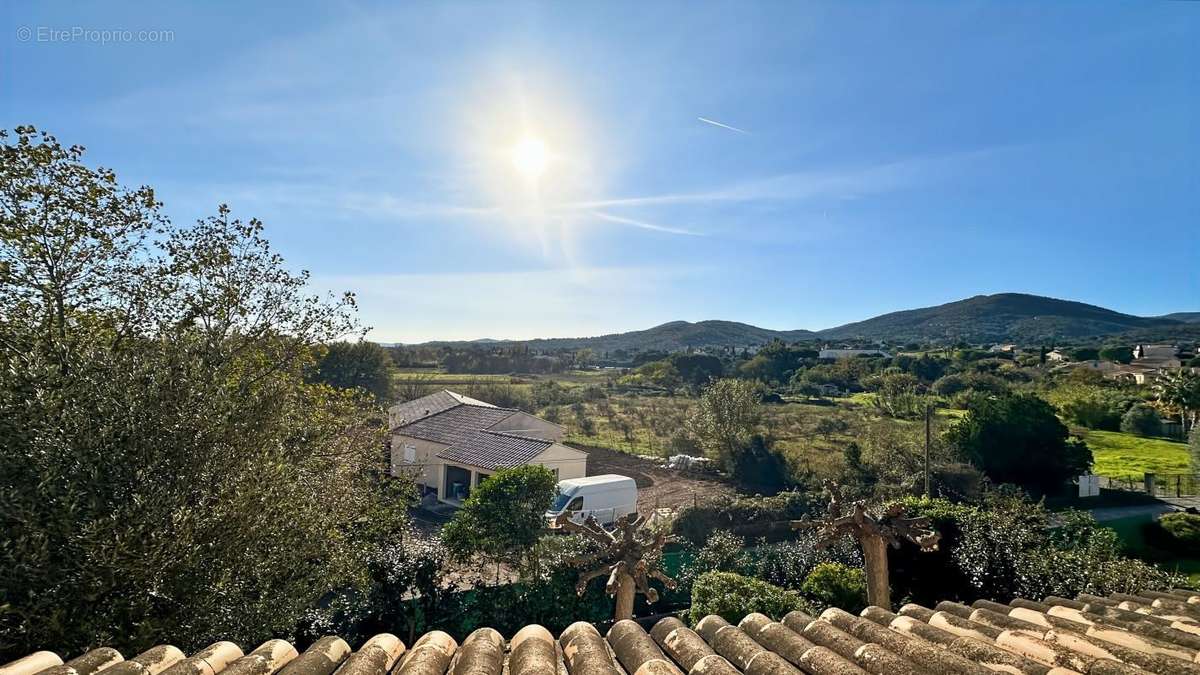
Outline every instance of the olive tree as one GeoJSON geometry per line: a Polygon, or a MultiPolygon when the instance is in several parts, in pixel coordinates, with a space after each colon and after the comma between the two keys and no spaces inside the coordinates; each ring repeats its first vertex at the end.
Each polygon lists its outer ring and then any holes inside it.
{"type": "Polygon", "coordinates": [[[717,459],[726,469],[732,471],[736,454],[748,445],[761,417],[761,405],[757,385],[753,381],[727,378],[715,381],[704,390],[688,423],[689,429],[699,441],[710,457],[717,459]]]}

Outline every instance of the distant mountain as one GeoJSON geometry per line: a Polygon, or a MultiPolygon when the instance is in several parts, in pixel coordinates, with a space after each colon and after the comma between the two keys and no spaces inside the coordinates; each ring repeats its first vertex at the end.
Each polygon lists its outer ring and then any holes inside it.
{"type": "Polygon", "coordinates": [[[874,318],[821,331],[817,334],[822,338],[841,339],[859,338],[898,341],[951,341],[962,340],[973,343],[1011,341],[1025,343],[1042,342],[1060,339],[1083,339],[1147,328],[1167,328],[1180,325],[1181,321],[1161,317],[1147,318],[1124,314],[1089,304],[1018,293],[1005,293],[992,295],[982,295],[937,306],[889,313],[874,318]]]}
{"type": "Polygon", "coordinates": [[[622,349],[628,351],[661,351],[672,352],[688,348],[713,347],[739,347],[763,345],[777,339],[792,342],[815,338],[814,332],[803,330],[777,331],[737,322],[714,320],[696,322],[674,321],[644,330],[580,338],[553,338],[522,341],[534,350],[550,350],[590,348],[598,352],[611,352],[622,349]]]}
{"type": "Polygon", "coordinates": [[[678,351],[688,348],[758,347],[778,338],[785,341],[835,341],[942,342],[1046,344],[1057,341],[1087,340],[1116,335],[1131,340],[1194,339],[1200,332],[1200,312],[1182,312],[1160,317],[1138,317],[1079,302],[1015,293],[977,296],[937,306],[895,312],[821,331],[795,330],[777,331],[737,322],[714,320],[695,322],[675,321],[644,330],[578,338],[549,338],[518,341],[484,339],[467,342],[435,342],[428,345],[477,346],[500,346],[521,343],[540,351],[570,350],[589,348],[601,353],[618,351],[678,351]]]}

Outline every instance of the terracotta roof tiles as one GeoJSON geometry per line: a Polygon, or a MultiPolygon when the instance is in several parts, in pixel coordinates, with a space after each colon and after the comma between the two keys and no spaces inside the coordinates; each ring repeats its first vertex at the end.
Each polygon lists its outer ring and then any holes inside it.
{"type": "Polygon", "coordinates": [[[53,652],[41,651],[0,667],[0,675],[508,675],[862,675],[914,675],[922,673],[1069,675],[1200,674],[1200,591],[1159,592],[1013,601],[1007,605],[984,600],[968,605],[946,602],[931,608],[909,603],[898,613],[872,606],[858,616],[829,608],[818,617],[795,611],[778,620],[751,613],[734,626],[718,616],[707,616],[692,629],[673,616],[658,621],[649,632],[633,620],[618,621],[604,634],[584,621],[571,625],[556,639],[542,626],[528,625],[508,640],[491,628],[478,628],[460,643],[441,631],[428,632],[409,649],[393,634],[376,635],[355,650],[334,635],[320,639],[300,654],[283,640],[270,640],[246,655],[234,644],[221,641],[189,657],[170,645],[157,646],[126,661],[114,649],[96,648],[65,663],[53,652]]]}
{"type": "Polygon", "coordinates": [[[461,404],[460,405],[401,426],[394,430],[402,435],[447,445],[458,444],[477,432],[491,427],[516,413],[514,409],[509,409],[461,404]]]}

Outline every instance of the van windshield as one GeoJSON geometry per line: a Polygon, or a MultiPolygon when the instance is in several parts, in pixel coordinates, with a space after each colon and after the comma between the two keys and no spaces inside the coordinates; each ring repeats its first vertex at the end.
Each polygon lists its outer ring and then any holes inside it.
{"type": "Polygon", "coordinates": [[[565,493],[559,493],[556,497],[552,507],[551,511],[556,513],[562,511],[566,506],[571,498],[571,494],[565,493]]]}

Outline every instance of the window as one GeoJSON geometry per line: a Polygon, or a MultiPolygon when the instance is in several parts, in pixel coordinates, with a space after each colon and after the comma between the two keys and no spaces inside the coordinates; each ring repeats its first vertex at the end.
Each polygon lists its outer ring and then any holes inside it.
{"type": "Polygon", "coordinates": [[[408,444],[404,445],[404,461],[410,464],[415,463],[416,459],[416,450],[415,446],[408,444]]]}
{"type": "Polygon", "coordinates": [[[566,509],[567,512],[577,512],[582,510],[583,506],[583,497],[581,496],[571,500],[566,509]]]}

